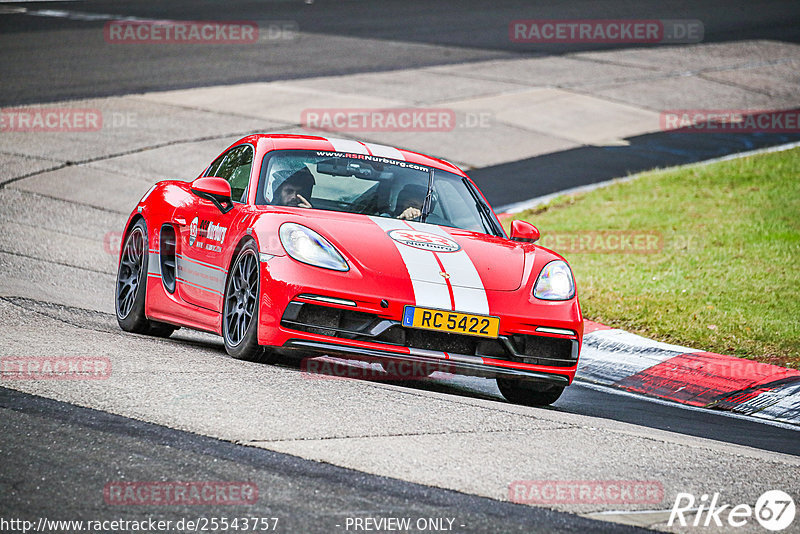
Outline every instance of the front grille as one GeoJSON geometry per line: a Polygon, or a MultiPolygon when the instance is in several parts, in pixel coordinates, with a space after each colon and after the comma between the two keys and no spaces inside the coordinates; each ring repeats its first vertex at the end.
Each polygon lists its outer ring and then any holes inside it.
{"type": "Polygon", "coordinates": [[[515,350],[519,355],[521,362],[540,365],[555,365],[551,361],[558,361],[567,359],[573,362],[575,358],[572,357],[573,345],[577,343],[568,339],[518,334],[514,334],[509,338],[515,350]]]}
{"type": "Polygon", "coordinates": [[[343,334],[349,332],[360,332],[365,330],[374,319],[374,315],[324,306],[312,305],[303,305],[296,319],[297,322],[307,326],[309,332],[324,335],[338,337],[337,331],[343,334]]]}
{"type": "Polygon", "coordinates": [[[577,341],[541,336],[515,334],[494,339],[409,328],[403,327],[399,322],[385,319],[373,314],[321,305],[292,301],[287,308],[281,320],[282,326],[295,330],[326,336],[459,354],[481,356],[515,362],[560,367],[573,367],[577,359],[577,341]]]}

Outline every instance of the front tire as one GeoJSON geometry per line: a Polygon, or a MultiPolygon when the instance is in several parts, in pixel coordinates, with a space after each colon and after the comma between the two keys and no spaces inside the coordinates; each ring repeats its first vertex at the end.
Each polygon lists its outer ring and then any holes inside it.
{"type": "Polygon", "coordinates": [[[258,342],[257,337],[260,296],[260,272],[259,255],[254,242],[249,241],[239,251],[229,275],[224,296],[222,330],[226,351],[234,358],[253,362],[268,363],[274,359],[258,342]]]}
{"type": "Polygon", "coordinates": [[[545,406],[550,405],[556,401],[564,391],[564,386],[553,385],[540,382],[512,379],[496,378],[497,384],[500,391],[509,402],[529,406],[545,406]]]}
{"type": "Polygon", "coordinates": [[[148,320],[145,314],[146,289],[148,270],[149,250],[146,223],[140,219],[131,229],[125,239],[119,265],[115,290],[115,306],[118,323],[123,330],[129,332],[160,337],[168,337],[177,328],[169,324],[148,320]]]}

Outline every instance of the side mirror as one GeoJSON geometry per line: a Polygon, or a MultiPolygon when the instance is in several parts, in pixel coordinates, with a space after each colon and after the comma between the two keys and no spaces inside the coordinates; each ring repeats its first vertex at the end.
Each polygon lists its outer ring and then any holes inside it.
{"type": "Polygon", "coordinates": [[[533,243],[540,238],[540,232],[533,224],[520,220],[513,220],[511,226],[511,239],[516,241],[529,242],[533,243]]]}
{"type": "Polygon", "coordinates": [[[233,203],[231,197],[231,189],[230,185],[225,179],[218,177],[201,177],[193,181],[191,185],[191,192],[200,197],[208,200],[215,204],[223,214],[229,212],[233,207],[233,203]]]}

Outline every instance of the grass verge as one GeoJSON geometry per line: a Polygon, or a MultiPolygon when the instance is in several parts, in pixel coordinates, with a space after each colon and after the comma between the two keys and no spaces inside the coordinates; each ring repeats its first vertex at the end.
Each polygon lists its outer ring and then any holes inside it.
{"type": "Polygon", "coordinates": [[[636,180],[577,195],[557,198],[546,206],[514,216],[531,222],[541,230],[541,244],[565,256],[574,270],[584,317],[660,340],[800,369],[800,148],[712,164],[647,173],[636,180]]]}

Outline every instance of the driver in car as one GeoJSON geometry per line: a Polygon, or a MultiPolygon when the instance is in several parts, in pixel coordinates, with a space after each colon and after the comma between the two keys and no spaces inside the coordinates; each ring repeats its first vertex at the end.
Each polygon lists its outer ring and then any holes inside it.
{"type": "Polygon", "coordinates": [[[417,184],[408,184],[402,188],[397,197],[394,212],[386,215],[403,220],[414,220],[420,218],[427,191],[427,187],[417,184]]]}
{"type": "Polygon", "coordinates": [[[273,181],[270,188],[274,191],[270,204],[275,205],[295,207],[312,208],[310,200],[315,180],[312,174],[308,168],[304,167],[296,171],[288,170],[281,170],[273,173],[273,181]]]}

